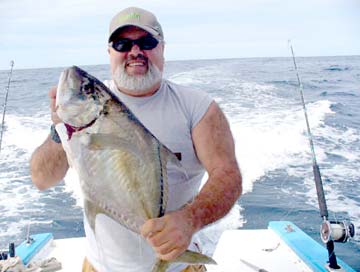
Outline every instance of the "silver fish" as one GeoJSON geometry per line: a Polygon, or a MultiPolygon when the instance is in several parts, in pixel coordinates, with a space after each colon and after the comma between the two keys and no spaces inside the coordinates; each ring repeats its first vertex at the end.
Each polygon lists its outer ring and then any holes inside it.
{"type": "MultiPolygon", "coordinates": [[[[95,218],[100,213],[105,214],[127,228],[137,233],[144,222],[151,218],[160,217],[165,214],[168,194],[167,171],[167,162],[171,162],[178,167],[182,166],[174,154],[155,137],[118,98],[114,96],[104,84],[78,67],[74,66],[65,70],[60,78],[57,90],[57,113],[66,126],[69,144],[65,149],[69,162],[79,175],[80,185],[84,198],[84,209],[91,228],[95,231],[95,218]],[[70,143],[76,139],[76,145],[70,143]]],[[[195,264],[215,264],[214,260],[205,255],[187,250],[174,261],[195,264]]],[[[162,260],[157,260],[152,271],[166,271],[170,263],[162,260]]]]}

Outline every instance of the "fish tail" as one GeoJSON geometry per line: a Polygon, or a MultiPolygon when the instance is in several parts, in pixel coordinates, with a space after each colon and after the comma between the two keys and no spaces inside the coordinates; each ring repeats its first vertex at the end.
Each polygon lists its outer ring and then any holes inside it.
{"type": "Polygon", "coordinates": [[[180,263],[197,264],[218,264],[212,258],[201,253],[193,251],[187,250],[179,256],[174,260],[172,262],[180,263]]]}
{"type": "Polygon", "coordinates": [[[155,264],[152,269],[152,272],[165,272],[170,265],[170,262],[164,260],[158,259],[157,260],[155,264]]]}
{"type": "Polygon", "coordinates": [[[171,261],[166,261],[158,259],[154,266],[153,267],[152,272],[165,272],[172,262],[173,263],[181,263],[194,264],[192,265],[199,264],[218,264],[212,258],[200,253],[188,250],[187,250],[175,259],[171,261]]]}

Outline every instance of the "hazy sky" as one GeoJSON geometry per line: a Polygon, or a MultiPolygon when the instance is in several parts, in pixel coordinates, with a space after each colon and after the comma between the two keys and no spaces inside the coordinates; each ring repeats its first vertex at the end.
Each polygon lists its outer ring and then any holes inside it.
{"type": "Polygon", "coordinates": [[[10,60],[15,60],[15,68],[51,67],[77,65],[100,64],[108,63],[107,47],[108,25],[112,17],[123,8],[130,6],[139,6],[154,12],[162,25],[165,35],[166,45],[165,54],[166,60],[260,57],[290,56],[287,40],[291,39],[297,56],[360,55],[360,0],[221,0],[217,1],[211,0],[115,0],[0,0],[0,69],[8,69],[10,60]]]}

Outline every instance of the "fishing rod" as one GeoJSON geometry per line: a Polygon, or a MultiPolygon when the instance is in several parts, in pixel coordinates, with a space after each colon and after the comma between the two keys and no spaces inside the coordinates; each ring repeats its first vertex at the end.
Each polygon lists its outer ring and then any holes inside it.
{"type": "Polygon", "coordinates": [[[8,79],[8,83],[6,89],[6,94],[3,107],[2,123],[1,126],[0,144],[0,151],[1,153],[2,140],[3,136],[4,126],[6,110],[8,95],[10,87],[11,79],[13,70],[14,62],[12,59],[10,62],[10,69],[8,79]]]}
{"type": "Polygon", "coordinates": [[[316,188],[318,201],[320,212],[323,222],[320,228],[320,235],[322,240],[326,245],[328,251],[329,261],[328,265],[330,269],[342,269],[337,263],[337,261],[334,249],[334,241],[343,243],[347,242],[350,237],[354,237],[355,233],[355,228],[352,223],[336,221],[328,221],[328,211],[322,181],[321,175],[319,167],[317,163],[312,134],[311,131],[308,119],[308,117],[303,91],[303,85],[300,78],[296,62],[294,51],[290,40],[288,40],[291,50],[294,67],[296,72],[301,100],[307,127],[307,134],[311,150],[313,172],[316,188]]]}

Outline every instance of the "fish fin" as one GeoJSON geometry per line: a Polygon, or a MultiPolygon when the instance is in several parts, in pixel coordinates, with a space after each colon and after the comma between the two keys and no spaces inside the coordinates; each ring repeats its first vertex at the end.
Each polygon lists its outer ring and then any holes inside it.
{"type": "Polygon", "coordinates": [[[164,260],[158,259],[157,260],[152,269],[152,272],[165,272],[170,265],[170,262],[164,260]]]}
{"type": "Polygon", "coordinates": [[[187,250],[171,262],[178,263],[198,264],[217,264],[215,260],[212,259],[212,258],[200,253],[193,251],[187,250]]]}
{"type": "Polygon", "coordinates": [[[125,146],[127,150],[128,149],[133,145],[131,142],[126,140],[127,139],[122,138],[115,134],[99,133],[92,133],[94,134],[89,134],[87,145],[90,149],[94,150],[111,149],[123,149],[125,146]]]}
{"type": "Polygon", "coordinates": [[[84,202],[84,208],[87,219],[92,230],[95,232],[95,220],[97,213],[97,209],[95,205],[90,201],[85,199],[84,202]]]}
{"type": "Polygon", "coordinates": [[[167,261],[159,259],[158,258],[152,269],[152,272],[165,272],[169,267],[171,263],[177,263],[198,264],[218,264],[212,258],[200,253],[188,250],[187,250],[175,259],[171,261],[167,261]]]}
{"type": "Polygon", "coordinates": [[[87,145],[88,146],[90,150],[100,150],[109,149],[122,150],[128,152],[132,154],[136,157],[141,160],[142,158],[142,154],[141,150],[130,141],[118,136],[118,135],[113,134],[99,133],[89,134],[87,145]]]}
{"type": "Polygon", "coordinates": [[[101,208],[96,205],[92,202],[88,200],[84,200],[84,207],[86,216],[88,221],[91,228],[94,232],[95,234],[95,221],[97,214],[101,213],[106,214],[106,212],[101,208]]]}

